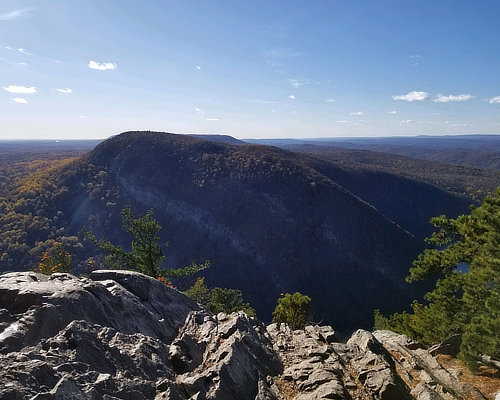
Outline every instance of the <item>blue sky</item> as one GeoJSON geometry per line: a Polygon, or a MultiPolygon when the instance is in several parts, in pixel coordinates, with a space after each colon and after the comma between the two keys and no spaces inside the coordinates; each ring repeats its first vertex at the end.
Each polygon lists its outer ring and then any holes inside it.
{"type": "Polygon", "coordinates": [[[0,139],[23,138],[104,138],[126,130],[157,130],[180,133],[222,133],[242,138],[373,136],[436,134],[500,133],[500,1],[334,0],[283,1],[185,0],[174,1],[90,0],[45,0],[17,1],[3,0],[0,4],[0,139]]]}

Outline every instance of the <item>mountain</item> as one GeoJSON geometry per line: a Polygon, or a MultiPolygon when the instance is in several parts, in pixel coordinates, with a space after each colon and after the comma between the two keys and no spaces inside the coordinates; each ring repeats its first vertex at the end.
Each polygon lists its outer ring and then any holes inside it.
{"type": "Polygon", "coordinates": [[[314,146],[353,149],[395,154],[424,160],[463,165],[500,171],[500,135],[477,135],[424,136],[408,137],[336,138],[288,139],[245,139],[246,142],[256,144],[273,145],[285,148],[293,148],[297,149],[303,146],[314,146]]]}
{"type": "Polygon", "coordinates": [[[177,267],[209,259],[213,266],[203,272],[208,284],[241,289],[245,297],[264,319],[269,319],[280,293],[299,291],[312,297],[316,319],[331,323],[346,332],[358,327],[370,327],[373,308],[378,308],[387,313],[401,310],[423,291],[422,286],[406,284],[404,280],[411,262],[423,248],[422,237],[432,229],[426,222],[430,217],[444,213],[451,217],[468,210],[469,200],[423,182],[379,171],[344,168],[328,160],[266,146],[217,143],[190,136],[153,132],[126,132],[103,142],[86,156],[46,172],[37,190],[28,181],[22,189],[27,197],[17,198],[9,214],[12,220],[18,213],[24,222],[2,233],[1,239],[16,233],[24,242],[22,249],[15,243],[3,249],[3,269],[27,270],[31,265],[13,265],[16,259],[9,254],[41,254],[42,246],[59,237],[68,242],[81,271],[85,268],[85,261],[97,251],[75,239],[85,226],[97,235],[125,245],[129,239],[121,230],[120,211],[127,204],[137,213],[152,208],[163,229],[162,240],[171,242],[167,254],[167,266],[177,267]]]}
{"type": "Polygon", "coordinates": [[[2,366],[0,377],[0,400],[27,399],[137,400],[184,399],[239,400],[318,399],[415,400],[451,398],[459,400],[478,400],[493,399],[499,387],[500,379],[490,372],[477,377],[464,370],[459,361],[448,355],[453,349],[444,345],[437,346],[430,352],[405,336],[388,331],[370,332],[358,329],[346,342],[340,342],[332,327],[313,325],[294,331],[284,324],[267,326],[242,312],[214,315],[203,309],[191,299],[157,280],[135,272],[99,270],[80,278],[67,274],[58,273],[48,276],[31,272],[0,275],[0,362],[2,366]]]}
{"type": "MultiPolygon", "coordinates": [[[[500,172],[488,169],[448,163],[440,161],[430,161],[401,155],[369,150],[351,149],[332,146],[324,146],[309,144],[284,145],[283,148],[294,151],[318,155],[322,158],[341,166],[346,169],[360,169],[381,171],[425,182],[454,193],[469,197],[473,200],[481,200],[485,194],[491,194],[500,184],[500,172]]],[[[448,154],[451,159],[455,153],[455,150],[439,150],[443,153],[448,154]]]]}

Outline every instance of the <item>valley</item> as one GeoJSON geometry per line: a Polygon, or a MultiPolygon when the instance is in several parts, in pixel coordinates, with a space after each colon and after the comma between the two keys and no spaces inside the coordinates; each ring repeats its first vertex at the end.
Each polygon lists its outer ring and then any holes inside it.
{"type": "MultiPolygon", "coordinates": [[[[151,208],[162,227],[161,240],[169,242],[166,266],[178,267],[210,259],[212,267],[202,272],[209,286],[239,288],[261,318],[268,322],[277,297],[284,292],[300,291],[311,296],[315,320],[332,324],[345,333],[357,327],[371,328],[374,307],[388,313],[402,310],[429,288],[425,285],[407,284],[404,280],[412,261],[425,246],[423,239],[433,231],[428,219],[444,213],[451,218],[467,211],[469,205],[499,185],[498,174],[490,170],[423,161],[376,152],[301,145],[293,151],[267,146],[242,143],[231,138],[198,137],[157,132],[125,132],[99,144],[87,142],[74,147],[45,149],[43,154],[10,151],[1,171],[4,176],[2,194],[3,213],[0,236],[0,271],[25,271],[34,267],[44,251],[59,240],[72,255],[75,273],[88,273],[89,259],[98,267],[104,267],[103,259],[96,248],[81,236],[84,227],[117,243],[126,244],[127,240],[120,228],[120,210],[128,204],[138,213],[151,208]]],[[[183,287],[193,282],[185,279],[178,283],[183,287]]]]}

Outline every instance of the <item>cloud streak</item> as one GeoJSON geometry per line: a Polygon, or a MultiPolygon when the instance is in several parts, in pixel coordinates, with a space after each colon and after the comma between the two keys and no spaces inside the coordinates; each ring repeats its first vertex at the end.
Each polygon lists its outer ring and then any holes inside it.
{"type": "Polygon", "coordinates": [[[500,96],[495,96],[497,97],[494,97],[490,99],[489,98],[489,103],[492,104],[500,104],[500,96]]]}
{"type": "Polygon", "coordinates": [[[432,101],[434,102],[443,103],[460,101],[461,102],[470,100],[475,97],[469,94],[452,95],[448,95],[438,94],[432,101]]]}
{"type": "Polygon", "coordinates": [[[2,88],[6,91],[10,93],[21,94],[19,93],[26,94],[32,94],[37,92],[36,87],[27,87],[23,86],[9,85],[11,86],[4,87],[2,88]]]}
{"type": "Polygon", "coordinates": [[[65,89],[60,88],[62,89],[56,89],[58,92],[66,94],[72,93],[72,89],[68,88],[63,88],[65,89]]]}
{"type": "Polygon", "coordinates": [[[356,116],[363,115],[363,112],[357,111],[359,112],[351,112],[350,115],[356,116]]]}
{"type": "Polygon", "coordinates": [[[22,104],[26,104],[29,102],[26,99],[22,98],[13,98],[12,100],[17,103],[22,104]]]}
{"type": "Polygon", "coordinates": [[[22,54],[30,56],[34,55],[27,50],[23,48],[19,48],[18,51],[22,54]]]}
{"type": "Polygon", "coordinates": [[[0,14],[0,21],[6,21],[18,18],[23,16],[28,12],[34,9],[32,8],[24,8],[22,9],[14,10],[6,13],[0,14]]]}
{"type": "Polygon", "coordinates": [[[423,101],[429,98],[429,93],[422,91],[412,91],[405,95],[397,95],[393,96],[394,101],[395,100],[411,102],[416,101],[423,101]]]}
{"type": "Polygon", "coordinates": [[[88,66],[91,69],[103,71],[106,70],[113,70],[117,68],[117,65],[118,64],[109,62],[101,63],[94,61],[90,60],[88,66]]]}

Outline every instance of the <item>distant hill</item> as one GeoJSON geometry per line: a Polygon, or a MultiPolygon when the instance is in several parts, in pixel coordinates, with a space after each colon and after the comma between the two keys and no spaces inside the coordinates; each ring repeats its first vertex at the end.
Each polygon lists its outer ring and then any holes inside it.
{"type": "Polygon", "coordinates": [[[467,211],[470,200],[420,181],[385,172],[347,167],[321,156],[307,155],[266,146],[217,143],[191,136],[152,132],[127,132],[100,143],[93,151],[77,160],[65,162],[20,181],[3,203],[4,211],[0,234],[1,268],[25,270],[31,267],[46,245],[57,238],[67,243],[81,272],[85,267],[85,261],[97,251],[81,241],[80,231],[85,225],[101,237],[126,244],[128,239],[121,230],[120,211],[124,205],[130,205],[137,212],[152,208],[163,227],[162,239],[170,242],[167,262],[168,266],[182,266],[194,261],[211,260],[213,266],[204,272],[209,285],[239,288],[261,316],[268,320],[280,293],[300,291],[312,297],[316,319],[330,322],[343,331],[361,326],[370,327],[373,307],[388,313],[401,309],[422,291],[421,287],[406,284],[404,280],[412,260],[423,248],[423,236],[430,232],[429,217],[445,213],[451,217],[467,211]]]}
{"type": "Polygon", "coordinates": [[[289,139],[245,139],[247,143],[270,145],[286,148],[296,147],[303,145],[312,145],[322,147],[331,147],[364,150],[396,154],[419,159],[464,165],[489,169],[500,170],[500,135],[451,135],[449,136],[421,136],[411,137],[337,138],[289,139]]]}
{"type": "MultiPolygon", "coordinates": [[[[485,194],[490,193],[500,185],[500,172],[498,171],[442,162],[425,160],[394,154],[368,150],[359,150],[330,146],[321,146],[309,144],[284,145],[283,148],[304,153],[312,154],[326,160],[330,161],[347,169],[360,169],[382,171],[422,181],[454,193],[467,196],[474,200],[481,200],[485,194]]],[[[439,150],[453,159],[454,150],[450,155],[448,150],[439,150]]]]}

